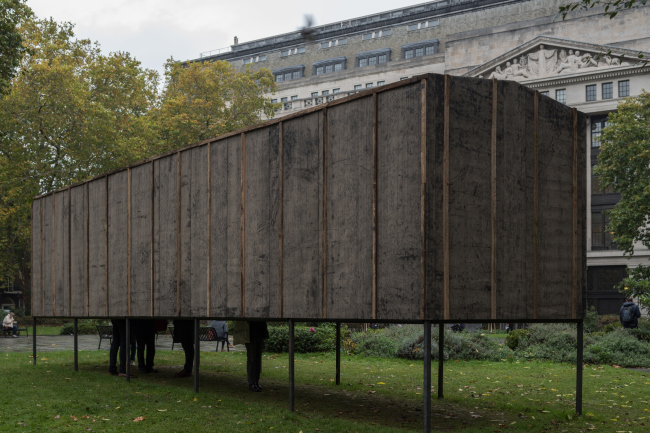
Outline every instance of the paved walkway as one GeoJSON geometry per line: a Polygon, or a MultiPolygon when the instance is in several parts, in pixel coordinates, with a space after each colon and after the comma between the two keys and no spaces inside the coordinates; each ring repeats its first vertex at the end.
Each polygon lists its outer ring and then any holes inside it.
{"type": "MultiPolygon", "coordinates": [[[[37,344],[37,353],[45,351],[70,350],[74,350],[74,345],[73,336],[58,335],[56,336],[37,336],[36,340],[37,344]]],[[[32,352],[33,336],[28,337],[10,338],[4,338],[0,337],[0,351],[23,352],[32,352]]],[[[78,346],[79,350],[98,350],[99,338],[97,335],[78,335],[78,346]]],[[[172,337],[167,334],[163,334],[158,337],[156,344],[156,350],[172,350],[172,337]]],[[[215,351],[217,342],[209,342],[205,341],[200,343],[200,349],[202,352],[211,351],[215,351]]],[[[111,347],[109,340],[102,340],[101,345],[101,350],[107,350],[111,347]]],[[[245,345],[237,345],[229,351],[245,351],[245,345]]],[[[174,345],[174,350],[183,350],[179,342],[174,345]]]]}

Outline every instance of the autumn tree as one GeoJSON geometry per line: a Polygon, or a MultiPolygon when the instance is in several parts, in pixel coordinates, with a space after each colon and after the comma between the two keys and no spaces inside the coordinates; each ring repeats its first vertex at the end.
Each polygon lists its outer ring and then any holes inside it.
{"type": "Polygon", "coordinates": [[[178,63],[171,59],[166,62],[166,82],[159,106],[152,114],[158,129],[159,137],[165,149],[173,149],[210,138],[260,122],[261,115],[272,118],[276,107],[266,96],[277,89],[271,70],[265,69],[256,72],[249,68],[237,73],[228,61],[178,63]]]}
{"type": "MultiPolygon", "coordinates": [[[[601,138],[601,148],[595,172],[599,176],[602,187],[611,186],[621,194],[621,199],[614,208],[608,212],[611,221],[607,229],[613,232],[613,238],[619,248],[628,256],[633,256],[635,243],[639,243],[650,249],[650,93],[644,92],[638,96],[627,99],[618,105],[617,111],[609,114],[608,125],[603,131],[601,138]]],[[[622,283],[633,296],[650,296],[650,268],[642,266],[630,272],[630,276],[622,283]]]]}
{"type": "Polygon", "coordinates": [[[25,4],[25,0],[0,0],[0,95],[6,93],[12,79],[15,75],[20,64],[20,60],[27,50],[20,27],[25,22],[31,18],[32,12],[30,8],[25,4]]]}

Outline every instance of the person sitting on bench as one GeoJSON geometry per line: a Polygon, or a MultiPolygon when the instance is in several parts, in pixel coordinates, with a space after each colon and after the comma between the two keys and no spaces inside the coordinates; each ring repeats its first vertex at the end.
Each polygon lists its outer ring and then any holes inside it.
{"type": "Polygon", "coordinates": [[[5,330],[12,329],[13,329],[13,333],[12,337],[14,338],[18,338],[18,326],[16,321],[14,318],[14,314],[15,313],[11,312],[3,319],[3,328],[5,328],[5,330]]]}

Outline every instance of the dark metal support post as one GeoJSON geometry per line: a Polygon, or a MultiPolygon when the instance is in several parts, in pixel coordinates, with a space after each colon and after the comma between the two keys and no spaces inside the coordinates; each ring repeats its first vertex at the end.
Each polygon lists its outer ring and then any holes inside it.
{"type": "Polygon", "coordinates": [[[582,415],[582,401],[583,379],[583,321],[579,320],[577,328],[577,360],[576,367],[577,371],[576,380],[576,412],[578,415],[582,415]]]}
{"type": "Polygon", "coordinates": [[[443,393],[443,388],[444,378],[443,374],[444,352],[444,323],[440,322],[439,325],[439,337],[438,341],[439,345],[438,362],[438,398],[440,399],[444,398],[443,393]]]}
{"type": "Polygon", "coordinates": [[[126,323],[126,354],[125,358],[126,362],[126,367],[125,371],[126,375],[126,382],[130,382],[131,371],[130,366],[130,359],[131,341],[131,337],[130,320],[127,316],[125,323],[126,323]]]}
{"type": "Polygon", "coordinates": [[[73,343],[74,349],[74,371],[78,371],[78,319],[74,317],[73,328],[73,337],[74,341],[73,343]]]}
{"type": "Polygon", "coordinates": [[[423,397],[424,395],[423,404],[424,404],[423,411],[423,433],[430,433],[431,423],[431,321],[424,321],[424,372],[423,397]]]}
{"type": "Polygon", "coordinates": [[[293,320],[289,320],[289,410],[293,413],[295,409],[294,392],[294,324],[293,320]]]}
{"type": "Polygon", "coordinates": [[[33,365],[36,365],[37,360],[36,345],[36,323],[37,321],[35,316],[33,319],[33,356],[32,354],[33,361],[33,365]]]}
{"type": "Polygon", "coordinates": [[[341,330],[341,324],[340,322],[336,322],[336,385],[340,385],[340,350],[341,330]]]}
{"type": "Polygon", "coordinates": [[[194,321],[194,344],[195,348],[194,369],[194,392],[197,393],[199,392],[199,375],[200,353],[200,325],[199,320],[195,318],[194,321]]]}

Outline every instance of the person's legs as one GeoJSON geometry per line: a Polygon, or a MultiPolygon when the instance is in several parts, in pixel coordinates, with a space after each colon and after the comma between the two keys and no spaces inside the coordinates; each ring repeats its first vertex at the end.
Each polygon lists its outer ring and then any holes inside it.
{"type": "Polygon", "coordinates": [[[144,346],[146,346],[146,360],[145,367],[148,372],[158,372],[153,369],[154,365],[155,349],[155,331],[150,329],[145,335],[144,342],[144,346]]]}
{"type": "Polygon", "coordinates": [[[17,336],[18,331],[18,327],[15,323],[13,326],[13,336],[17,336]]]}
{"type": "Polygon", "coordinates": [[[137,346],[137,354],[138,368],[140,372],[146,371],[145,354],[145,343],[146,339],[144,333],[139,333],[136,338],[137,346]]]}
{"type": "Polygon", "coordinates": [[[255,356],[255,385],[259,388],[259,380],[261,375],[262,365],[263,340],[264,339],[255,339],[254,344],[256,345],[255,356]]]}
{"type": "Polygon", "coordinates": [[[111,342],[111,346],[109,354],[109,374],[117,374],[117,358],[118,350],[120,353],[120,367],[125,366],[122,357],[124,350],[120,350],[122,345],[122,341],[125,336],[125,321],[121,320],[116,320],[112,320],[113,326],[113,337],[111,342]],[[124,330],[122,333],[122,329],[124,330]]]}
{"type": "Polygon", "coordinates": [[[251,341],[251,343],[245,343],[247,354],[247,379],[249,386],[255,386],[255,379],[254,356],[254,345],[251,341]]]}

